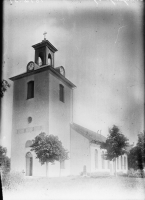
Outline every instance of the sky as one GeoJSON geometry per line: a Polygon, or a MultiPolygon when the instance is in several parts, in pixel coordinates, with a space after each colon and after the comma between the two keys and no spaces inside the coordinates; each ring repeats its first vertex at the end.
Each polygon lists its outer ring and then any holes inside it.
{"type": "Polygon", "coordinates": [[[137,141],[137,134],[144,129],[144,71],[143,66],[144,62],[143,57],[143,1],[103,0],[78,1],[64,0],[66,1],[36,0],[9,0],[4,3],[4,25],[3,30],[4,35],[3,40],[4,44],[3,55],[3,78],[9,81],[11,86],[6,93],[2,101],[2,117],[1,140],[2,144],[8,148],[8,154],[10,157],[11,147],[12,113],[13,97],[13,82],[9,78],[26,72],[27,63],[34,60],[34,52],[33,45],[42,41],[44,37],[42,33],[47,32],[46,38],[59,50],[55,53],[55,67],[62,66],[65,68],[66,77],[78,87],[74,89],[73,106],[73,122],[91,130],[100,133],[106,137],[108,134],[108,129],[114,125],[118,126],[123,134],[128,138],[130,143],[137,141]]]}

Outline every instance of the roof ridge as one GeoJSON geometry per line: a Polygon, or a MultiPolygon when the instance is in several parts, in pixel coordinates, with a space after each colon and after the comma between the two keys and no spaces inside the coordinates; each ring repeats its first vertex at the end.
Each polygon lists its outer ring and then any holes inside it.
{"type": "Polygon", "coordinates": [[[106,141],[106,137],[100,134],[98,134],[98,133],[88,129],[79,125],[75,123],[72,123],[71,126],[72,128],[83,136],[91,141],[97,141],[102,142],[106,141]]]}

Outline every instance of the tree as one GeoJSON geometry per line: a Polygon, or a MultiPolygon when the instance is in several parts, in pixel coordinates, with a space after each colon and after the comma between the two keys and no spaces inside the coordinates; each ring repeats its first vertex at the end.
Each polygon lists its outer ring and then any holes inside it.
{"type": "Polygon", "coordinates": [[[114,125],[110,130],[109,128],[109,135],[107,137],[106,142],[105,142],[101,144],[101,148],[106,149],[107,151],[104,156],[105,159],[109,160],[113,160],[115,163],[115,176],[116,174],[116,158],[119,156],[124,155],[122,154],[126,153],[126,148],[128,145],[128,140],[120,131],[118,127],[114,125]]]}
{"type": "Polygon", "coordinates": [[[0,97],[2,98],[4,95],[5,90],[6,91],[9,86],[10,88],[10,85],[7,81],[3,79],[1,82],[1,92],[0,97]]]}
{"type": "Polygon", "coordinates": [[[137,145],[140,156],[140,162],[142,163],[140,163],[142,166],[143,168],[145,165],[145,132],[144,130],[142,134],[142,131],[139,135],[138,133],[138,140],[137,145]]]}
{"type": "Polygon", "coordinates": [[[137,163],[138,155],[138,147],[136,146],[134,147],[129,151],[128,158],[128,165],[129,169],[132,168],[135,170],[139,169],[138,168],[138,161],[137,163]]]}
{"type": "Polygon", "coordinates": [[[129,153],[128,158],[128,162],[129,168],[132,168],[136,170],[139,169],[141,171],[141,175],[143,178],[143,169],[145,166],[145,131],[142,133],[138,134],[138,141],[135,147],[132,148],[129,153]]]}
{"type": "Polygon", "coordinates": [[[63,161],[67,159],[68,159],[68,154],[67,149],[66,151],[62,145],[62,142],[59,140],[57,136],[51,135],[47,135],[43,132],[36,136],[34,140],[32,140],[33,144],[31,146],[31,151],[34,151],[36,154],[36,158],[38,158],[42,165],[46,163],[46,176],[48,176],[48,166],[49,162],[54,163],[56,161],[62,162],[63,161]]]}

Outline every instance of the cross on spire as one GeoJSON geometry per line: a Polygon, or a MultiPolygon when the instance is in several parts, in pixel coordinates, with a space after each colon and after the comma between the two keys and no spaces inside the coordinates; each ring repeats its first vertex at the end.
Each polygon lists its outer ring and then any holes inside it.
{"type": "Polygon", "coordinates": [[[47,32],[46,31],[42,34],[44,35],[44,40],[46,40],[46,36],[47,32]]]}

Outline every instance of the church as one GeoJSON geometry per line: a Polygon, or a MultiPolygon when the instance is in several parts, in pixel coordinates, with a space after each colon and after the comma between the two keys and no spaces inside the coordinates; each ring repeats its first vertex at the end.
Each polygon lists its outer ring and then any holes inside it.
{"type": "MultiPolygon", "coordinates": [[[[53,164],[49,163],[48,172],[49,177],[53,177],[75,175],[80,175],[84,173],[99,173],[113,174],[115,170],[114,162],[105,160],[103,156],[106,151],[100,148],[100,144],[106,140],[105,136],[87,129],[73,122],[72,118],[73,108],[73,93],[76,87],[72,82],[65,77],[65,70],[63,66],[55,67],[55,53],[58,50],[44,37],[43,41],[32,46],[35,52],[35,56],[34,61],[29,62],[26,67],[26,72],[9,79],[13,81],[14,86],[13,95],[13,120],[12,125],[11,148],[11,170],[24,173],[27,176],[39,176],[41,177],[46,176],[46,166],[41,164],[36,157],[35,153],[30,151],[30,146],[35,137],[42,132],[45,132],[47,135],[52,134],[58,137],[64,147],[69,153],[69,159],[62,162],[61,163],[57,161],[53,164]]],[[[128,169],[127,158],[127,154],[116,158],[116,171],[119,173],[127,173],[128,169]]]]}

